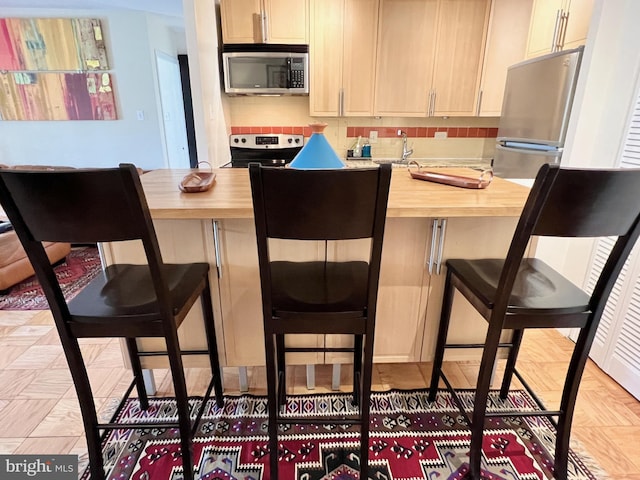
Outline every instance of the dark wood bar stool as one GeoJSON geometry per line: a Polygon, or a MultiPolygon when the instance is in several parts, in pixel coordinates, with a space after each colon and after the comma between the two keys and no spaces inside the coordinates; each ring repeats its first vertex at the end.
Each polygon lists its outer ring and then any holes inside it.
{"type": "Polygon", "coordinates": [[[374,169],[306,170],[267,168],[252,163],[249,168],[253,199],[261,282],[267,373],[270,463],[271,480],[278,479],[278,425],[285,423],[334,423],[359,425],[361,434],[360,455],[360,478],[368,478],[369,414],[376,307],[384,227],[391,172],[389,165],[374,169]],[[280,415],[286,400],[285,369],[285,352],[354,352],[354,405],[359,406],[359,414],[334,417],[297,418],[280,415]],[[328,258],[319,261],[301,261],[273,260],[270,256],[269,239],[284,239],[304,241],[332,241],[359,239],[371,239],[368,261],[332,261],[328,258]],[[354,338],[353,348],[325,347],[294,348],[285,346],[285,334],[351,334],[354,338]]]}
{"type": "Polygon", "coordinates": [[[471,426],[470,478],[481,479],[482,438],[486,417],[543,415],[549,417],[557,429],[554,470],[555,479],[566,479],[571,426],[578,389],[591,346],[604,308],[615,281],[640,233],[640,170],[584,170],[545,165],[539,171],[517,226],[506,259],[447,259],[447,276],[429,396],[430,402],[435,400],[439,381],[441,377],[471,426]],[[516,361],[524,330],[528,328],[579,328],[579,335],[570,359],[559,410],[548,411],[516,369],[516,361]],[[612,236],[617,238],[592,294],[586,293],[539,259],[523,257],[532,236],[563,237],[593,237],[612,236]],[[470,420],[451,384],[442,371],[443,356],[446,348],[482,348],[483,352],[478,376],[472,416],[470,420]],[[505,411],[501,412],[486,412],[487,401],[498,348],[509,348],[506,366],[499,397],[506,399],[514,373],[542,410],[538,413],[505,411]],[[447,339],[453,296],[456,289],[473,305],[489,323],[484,345],[448,344],[447,339]],[[512,330],[512,341],[501,342],[502,330],[512,330]]]}
{"type": "Polygon", "coordinates": [[[223,405],[222,388],[208,278],[209,263],[171,264],[163,263],[155,231],[137,171],[133,165],[121,165],[120,168],[58,171],[32,171],[0,170],[0,200],[16,231],[34,268],[48,301],[72,376],[81,409],[88,448],[92,480],[105,479],[100,430],[153,427],[180,429],[184,479],[194,478],[192,447],[193,432],[182,360],[184,354],[203,354],[209,356],[212,378],[194,423],[195,428],[213,388],[219,408],[223,405]],[[141,409],[147,409],[149,405],[142,375],[140,355],[167,355],[174,384],[178,421],[171,423],[123,424],[98,422],[90,382],[77,339],[91,337],[125,337],[134,378],[117,410],[118,412],[136,385],[141,409]],[[69,302],[65,301],[59,284],[42,245],[43,241],[82,243],[115,242],[140,239],[146,254],[148,265],[113,264],[109,266],[69,302]],[[181,351],[176,332],[197,298],[201,298],[208,349],[181,351]],[[138,353],[137,337],[157,337],[166,339],[166,352],[138,353]]]}

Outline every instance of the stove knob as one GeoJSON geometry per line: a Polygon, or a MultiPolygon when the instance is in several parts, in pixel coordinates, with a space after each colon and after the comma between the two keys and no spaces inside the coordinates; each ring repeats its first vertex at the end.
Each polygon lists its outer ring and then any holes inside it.
{"type": "Polygon", "coordinates": [[[287,141],[290,145],[292,142],[292,138],[288,138],[287,141]]]}
{"type": "Polygon", "coordinates": [[[296,144],[300,143],[300,139],[298,138],[296,138],[295,141],[296,144]]]}
{"type": "Polygon", "coordinates": [[[241,141],[243,144],[247,142],[246,138],[242,138],[241,141]]]}
{"type": "Polygon", "coordinates": [[[239,144],[239,139],[238,138],[234,138],[233,142],[237,144],[238,142],[239,144]]]}

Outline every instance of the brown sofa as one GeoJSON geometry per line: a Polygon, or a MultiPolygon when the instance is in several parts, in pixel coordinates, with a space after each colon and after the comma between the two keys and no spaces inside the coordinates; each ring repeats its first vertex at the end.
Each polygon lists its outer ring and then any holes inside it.
{"type": "MultiPolygon", "coordinates": [[[[0,235],[0,292],[7,290],[16,284],[34,275],[34,271],[18,238],[14,231],[8,231],[0,235]]],[[[44,242],[45,250],[52,264],[64,259],[69,253],[71,248],[70,243],[49,242],[44,242]]]]}
{"type": "MultiPolygon", "coordinates": [[[[0,292],[6,291],[16,284],[30,277],[35,273],[15,232],[11,230],[0,234],[0,292]]],[[[44,244],[47,255],[52,263],[56,263],[63,259],[69,254],[71,247],[70,243],[46,242],[44,244]]],[[[70,168],[68,167],[28,166],[27,165],[13,166],[0,165],[0,168],[41,169],[49,170],[59,168],[70,168]]],[[[0,207],[0,220],[4,220],[8,217],[4,213],[0,207]]]]}

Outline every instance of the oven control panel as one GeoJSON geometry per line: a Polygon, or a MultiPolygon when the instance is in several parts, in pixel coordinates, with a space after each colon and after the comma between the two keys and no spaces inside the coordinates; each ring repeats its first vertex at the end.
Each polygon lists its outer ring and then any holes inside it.
{"type": "Polygon", "coordinates": [[[231,147],[239,148],[260,149],[281,149],[299,147],[304,146],[304,136],[296,134],[234,134],[229,137],[231,147]]]}

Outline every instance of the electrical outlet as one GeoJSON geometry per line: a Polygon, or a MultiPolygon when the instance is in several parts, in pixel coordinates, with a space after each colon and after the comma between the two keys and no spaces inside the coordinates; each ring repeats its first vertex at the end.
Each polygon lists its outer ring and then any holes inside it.
{"type": "Polygon", "coordinates": [[[376,143],[377,143],[378,137],[378,131],[377,131],[374,130],[369,132],[369,141],[371,144],[376,143]]]}
{"type": "Polygon", "coordinates": [[[445,131],[441,132],[435,132],[434,134],[434,138],[437,139],[446,139],[447,137],[447,132],[445,131]]]}
{"type": "Polygon", "coordinates": [[[137,110],[136,112],[137,120],[141,121],[144,120],[144,111],[142,110],[137,110]]]}

